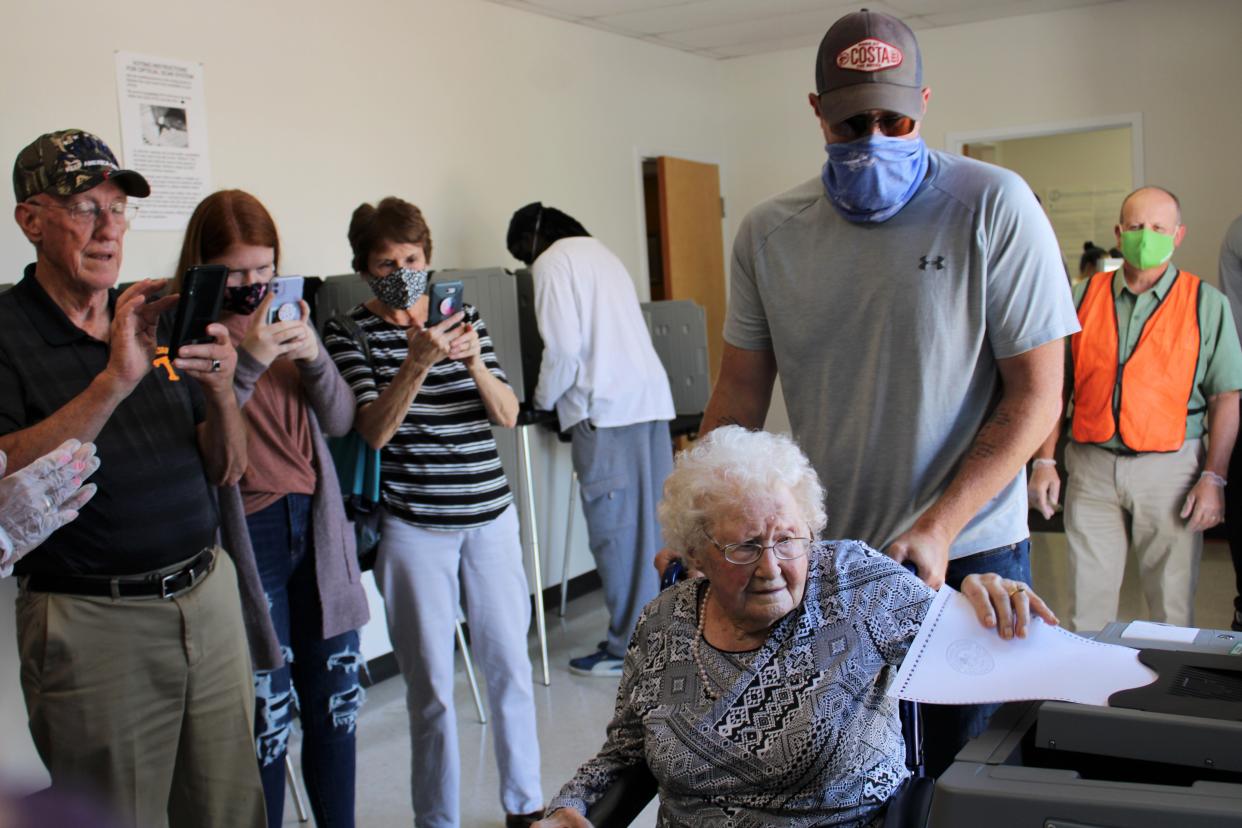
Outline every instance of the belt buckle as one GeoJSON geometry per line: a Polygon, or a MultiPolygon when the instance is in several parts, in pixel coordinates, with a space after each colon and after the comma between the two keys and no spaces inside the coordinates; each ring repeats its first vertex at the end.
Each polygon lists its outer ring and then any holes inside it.
{"type": "Polygon", "coordinates": [[[160,597],[164,599],[171,599],[190,590],[204,578],[210,569],[211,557],[201,566],[195,561],[182,570],[165,576],[161,579],[160,586],[161,591],[160,597]],[[182,578],[187,579],[179,585],[170,586],[175,580],[182,578]]]}
{"type": "Polygon", "coordinates": [[[179,591],[176,587],[170,588],[170,584],[184,573],[184,570],[175,572],[162,577],[160,581],[160,598],[167,600],[175,596],[179,591]]]}

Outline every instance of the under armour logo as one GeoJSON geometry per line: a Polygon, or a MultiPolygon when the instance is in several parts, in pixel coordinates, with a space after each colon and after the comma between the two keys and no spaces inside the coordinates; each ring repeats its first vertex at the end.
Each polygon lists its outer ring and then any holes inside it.
{"type": "Polygon", "coordinates": [[[939,256],[931,257],[927,256],[921,256],[920,259],[919,269],[925,271],[929,266],[933,267],[937,270],[943,270],[944,266],[945,256],[939,256]]]}

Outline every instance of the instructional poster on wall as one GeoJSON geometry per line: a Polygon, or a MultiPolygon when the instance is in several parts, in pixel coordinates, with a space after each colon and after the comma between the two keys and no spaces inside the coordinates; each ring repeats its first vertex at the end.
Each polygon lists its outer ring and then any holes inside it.
{"type": "Polygon", "coordinates": [[[141,172],[151,185],[151,197],[138,201],[139,209],[130,227],[137,230],[184,230],[195,207],[211,191],[203,64],[117,51],[116,56],[117,85],[122,135],[122,167],[141,172]]]}

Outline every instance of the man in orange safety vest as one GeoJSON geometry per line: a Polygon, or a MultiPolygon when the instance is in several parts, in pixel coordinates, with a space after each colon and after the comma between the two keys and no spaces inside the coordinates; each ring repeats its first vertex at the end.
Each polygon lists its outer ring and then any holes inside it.
{"type": "MultiPolygon", "coordinates": [[[[1233,317],[1223,293],[1169,261],[1185,235],[1179,202],[1172,193],[1157,187],[1143,187],[1126,197],[1115,233],[1125,261],[1119,271],[1099,273],[1075,287],[1074,297],[1082,330],[1071,337],[1066,386],[1073,399],[1071,438],[1066,447],[1065,529],[1069,548],[1071,622],[1077,630],[1097,630],[1117,617],[1120,588],[1128,550],[1134,549],[1150,619],[1185,626],[1193,625],[1193,602],[1204,531],[1224,520],[1226,474],[1238,429],[1242,355],[1233,317]]],[[[1061,487],[1053,453],[1060,435],[1059,422],[1034,457],[1029,486],[1031,507],[1051,517],[1061,487]]]]}

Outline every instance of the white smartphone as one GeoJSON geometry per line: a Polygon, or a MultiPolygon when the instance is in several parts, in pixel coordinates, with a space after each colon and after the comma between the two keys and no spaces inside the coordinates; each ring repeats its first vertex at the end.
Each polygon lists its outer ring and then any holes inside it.
{"type": "Polygon", "coordinates": [[[274,298],[268,310],[267,320],[268,324],[280,321],[290,321],[300,319],[302,315],[300,304],[303,294],[303,288],[304,280],[302,276],[287,276],[274,278],[269,284],[269,290],[274,298]]]}

